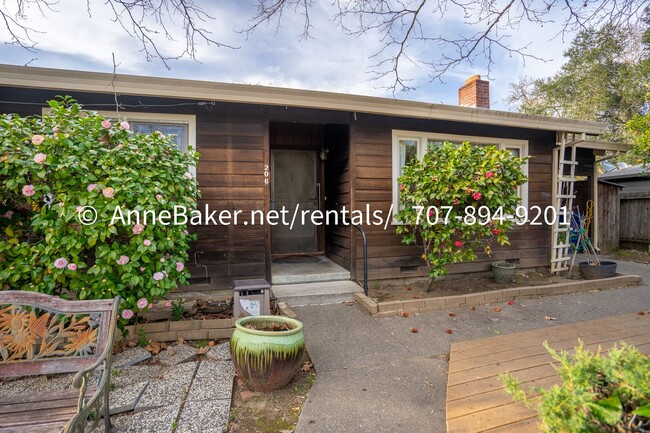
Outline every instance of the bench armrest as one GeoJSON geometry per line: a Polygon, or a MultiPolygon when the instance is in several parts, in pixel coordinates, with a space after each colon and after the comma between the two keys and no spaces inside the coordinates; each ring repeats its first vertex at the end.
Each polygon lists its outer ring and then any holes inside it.
{"type": "Polygon", "coordinates": [[[110,360],[113,348],[114,337],[116,328],[117,315],[119,310],[120,299],[116,296],[111,316],[111,320],[106,339],[106,343],[102,353],[94,364],[76,373],[72,383],[75,388],[80,389],[77,409],[77,413],[72,418],[63,432],[75,432],[80,424],[84,423],[92,411],[97,408],[99,413],[100,403],[100,399],[103,395],[106,398],[102,405],[105,405],[104,416],[108,416],[108,390],[111,372],[110,369],[110,360]],[[91,397],[87,398],[86,393],[88,386],[88,379],[91,374],[98,369],[99,375],[96,388],[91,397]]]}

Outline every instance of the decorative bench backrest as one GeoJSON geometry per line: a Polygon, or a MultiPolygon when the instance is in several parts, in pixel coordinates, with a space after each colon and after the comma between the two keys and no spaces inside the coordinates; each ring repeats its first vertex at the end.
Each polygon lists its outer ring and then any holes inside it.
{"type": "Polygon", "coordinates": [[[9,290],[0,292],[0,378],[58,373],[77,372],[91,367],[112,348],[106,345],[112,344],[120,298],[104,300],[78,301],[70,301],[39,293],[9,290]]]}

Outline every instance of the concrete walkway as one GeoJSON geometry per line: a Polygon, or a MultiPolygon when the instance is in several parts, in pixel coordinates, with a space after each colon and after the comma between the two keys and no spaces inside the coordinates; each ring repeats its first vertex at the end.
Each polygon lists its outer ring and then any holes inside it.
{"type": "Polygon", "coordinates": [[[299,318],[304,323],[307,346],[318,374],[297,426],[296,433],[409,432],[445,432],[445,398],[449,352],[452,343],[486,337],[607,317],[650,309],[650,266],[619,261],[619,271],[644,277],[643,285],[629,288],[545,297],[517,302],[513,305],[501,304],[479,306],[473,312],[468,308],[412,316],[374,319],[359,307],[342,304],[294,308],[299,318]],[[544,316],[555,317],[555,321],[544,320],[544,316]],[[496,305],[500,307],[500,312],[493,311],[496,305]],[[455,317],[448,316],[451,311],[456,313],[455,317]],[[418,333],[410,331],[416,326],[418,333]]]}

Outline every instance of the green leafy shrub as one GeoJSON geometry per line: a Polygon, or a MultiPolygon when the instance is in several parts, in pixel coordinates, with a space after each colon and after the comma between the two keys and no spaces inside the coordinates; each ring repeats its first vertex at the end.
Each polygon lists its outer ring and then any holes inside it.
{"type": "Polygon", "coordinates": [[[636,116],[626,123],[627,128],[631,135],[634,142],[634,146],[632,150],[633,156],[646,166],[650,165],[650,113],[647,113],[643,115],[636,114],[636,116]]]}
{"type": "Polygon", "coordinates": [[[188,234],[185,225],[135,224],[111,223],[116,209],[160,212],[178,206],[194,208],[198,197],[197,182],[187,170],[197,162],[198,153],[179,151],[171,140],[159,133],[135,134],[127,122],[114,121],[83,109],[74,100],[64,98],[49,102],[52,111],[42,116],[24,117],[3,114],[0,122],[0,288],[36,291],[70,298],[95,299],[122,296],[123,324],[139,309],[146,308],[148,302],[185,282],[189,275],[184,266],[190,241],[196,236],[188,234]],[[86,206],[92,206],[97,212],[97,221],[88,225],[80,224],[80,217],[91,217],[86,206]]]}
{"type": "Polygon", "coordinates": [[[562,381],[561,385],[555,385],[549,389],[533,387],[527,392],[523,390],[520,382],[509,374],[500,376],[507,392],[512,395],[515,401],[522,401],[531,406],[536,405],[544,432],[582,433],[611,432],[650,432],[650,358],[641,353],[633,346],[622,343],[620,347],[614,347],[609,352],[609,356],[603,356],[600,352],[594,353],[584,348],[581,340],[574,354],[564,351],[558,352],[552,349],[544,341],[544,346],[558,364],[556,369],[562,381]],[[530,399],[539,394],[542,399],[537,403],[533,404],[530,399]]]}
{"type": "Polygon", "coordinates": [[[402,241],[407,244],[422,243],[423,251],[422,257],[429,267],[429,276],[435,277],[446,274],[448,265],[458,262],[476,260],[476,249],[483,249],[487,254],[491,254],[490,243],[495,240],[502,245],[509,244],[507,232],[515,223],[507,215],[514,215],[520,200],[517,194],[517,188],[528,180],[521,168],[527,158],[516,158],[507,150],[499,150],[493,146],[478,147],[466,142],[460,145],[446,142],[441,145],[430,146],[421,161],[415,160],[406,166],[398,180],[400,186],[399,198],[400,208],[396,219],[403,224],[396,228],[397,233],[403,235],[402,241]]]}

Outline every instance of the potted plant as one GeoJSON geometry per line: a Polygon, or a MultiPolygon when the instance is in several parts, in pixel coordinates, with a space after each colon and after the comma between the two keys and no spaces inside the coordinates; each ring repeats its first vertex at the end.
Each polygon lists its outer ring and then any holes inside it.
{"type": "Polygon", "coordinates": [[[503,261],[497,262],[492,262],[492,271],[494,279],[497,283],[507,283],[511,282],[515,272],[516,268],[516,264],[503,261]]]}
{"type": "Polygon", "coordinates": [[[616,275],[617,263],[612,261],[588,260],[579,263],[579,270],[582,277],[588,280],[614,277],[616,275]]]}
{"type": "Polygon", "coordinates": [[[238,376],[253,390],[257,392],[266,392],[281,388],[291,380],[298,370],[303,358],[304,350],[304,335],[302,330],[303,326],[300,321],[282,316],[250,316],[241,318],[236,321],[236,328],[230,339],[230,349],[234,366],[238,376]]]}

